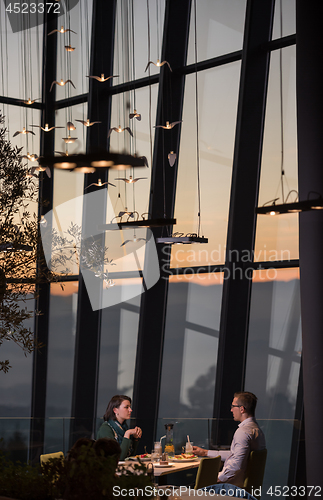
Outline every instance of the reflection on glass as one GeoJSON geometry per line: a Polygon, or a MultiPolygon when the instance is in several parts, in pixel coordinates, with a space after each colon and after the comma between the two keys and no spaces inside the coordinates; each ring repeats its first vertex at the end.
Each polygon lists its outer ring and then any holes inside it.
{"type": "Polygon", "coordinates": [[[151,125],[155,124],[158,85],[154,85],[150,88],[146,88],[135,91],[136,105],[138,111],[141,115],[141,122],[135,119],[129,120],[129,114],[133,105],[134,107],[134,92],[127,92],[124,96],[118,95],[112,97],[112,109],[111,126],[129,126],[133,134],[133,137],[126,131],[122,133],[113,132],[110,137],[110,150],[113,152],[125,152],[135,154],[140,157],[144,155],[147,159],[149,167],[138,168],[125,171],[113,170],[109,171],[109,182],[115,184],[117,188],[109,187],[109,194],[113,209],[113,213],[107,212],[107,222],[111,222],[111,219],[116,215],[125,211],[134,212],[139,212],[137,217],[142,218],[142,213],[147,218],[152,160],[151,155],[155,129],[151,128],[151,135],[149,130],[150,122],[149,94],[151,90],[152,107],[151,108],[151,125]],[[127,183],[116,178],[125,178],[129,179],[130,174],[134,178],[144,178],[134,183],[127,183]]]}
{"type": "Polygon", "coordinates": [[[211,277],[208,284],[199,281],[199,276],[195,276],[195,281],[191,281],[189,276],[181,276],[170,280],[166,321],[165,338],[160,397],[159,417],[211,417],[213,410],[214,391],[220,317],[220,306],[222,298],[222,289],[221,278],[206,274],[202,277],[211,277]]]}
{"type": "Polygon", "coordinates": [[[133,388],[134,374],[136,354],[138,329],[139,314],[131,311],[121,310],[120,338],[119,345],[118,377],[117,384],[117,392],[123,394],[132,396],[133,388]]]}
{"type": "MultiPolygon", "coordinates": [[[[294,191],[298,191],[297,158],[296,103],[296,65],[295,46],[282,49],[283,114],[281,117],[280,77],[280,56],[279,51],[274,51],[271,56],[264,136],[258,206],[260,206],[278,197],[277,203],[282,203],[281,166],[282,151],[281,130],[281,124],[283,124],[283,138],[284,162],[283,167],[285,174],[283,178],[284,201],[291,190],[288,202],[295,201],[297,195],[294,191]]],[[[257,220],[257,227],[255,249],[255,261],[298,259],[298,217],[296,213],[287,215],[273,216],[258,215],[257,220]]]]}
{"type": "MultiPolygon", "coordinates": [[[[57,81],[71,79],[76,88],[69,84],[61,88],[57,85],[56,94],[56,100],[60,100],[88,92],[89,82],[89,77],[88,79],[90,64],[91,38],[92,26],[92,10],[93,0],[78,0],[75,6],[70,12],[70,27],[75,33],[58,34],[57,39],[57,81]],[[70,46],[76,50],[70,51],[65,48],[70,46]]],[[[64,19],[60,17],[59,21],[60,25],[64,23],[64,19]]]]}
{"type": "Polygon", "coordinates": [[[275,419],[293,419],[294,417],[299,375],[301,347],[300,342],[300,297],[298,269],[270,270],[275,272],[276,278],[271,279],[266,276],[267,271],[256,272],[253,279],[246,370],[245,389],[257,394],[258,400],[256,415],[258,419],[272,419],[266,423],[266,435],[268,454],[264,485],[265,491],[275,480],[277,484],[287,484],[291,442],[293,426],[283,420],[279,433],[276,432],[275,419]]]}
{"type": "Polygon", "coordinates": [[[16,14],[12,13],[9,20],[8,12],[5,12],[6,6],[10,8],[11,3],[0,2],[0,55],[2,62],[2,69],[0,73],[0,94],[23,100],[33,99],[40,99],[42,95],[41,88],[41,84],[42,80],[41,76],[43,67],[42,62],[42,53],[43,45],[42,41],[43,29],[43,15],[38,13],[38,26],[26,29],[28,19],[26,14],[17,12],[25,6],[30,7],[27,3],[18,3],[14,6],[12,3],[12,12],[15,7],[16,14]]]}
{"type": "Polygon", "coordinates": [[[61,416],[70,417],[74,363],[74,355],[78,290],[78,282],[68,282],[63,284],[63,290],[59,284],[51,284],[48,355],[47,391],[46,412],[46,417],[61,416]]]}
{"type": "Polygon", "coordinates": [[[77,304],[78,296],[78,282],[67,282],[62,284],[64,289],[62,290],[61,285],[57,283],[51,284],[49,327],[48,356],[47,386],[46,395],[46,412],[44,446],[44,453],[50,453],[62,449],[62,444],[66,452],[65,444],[69,441],[69,423],[65,421],[63,417],[70,417],[71,413],[73,381],[76,323],[77,304]]]}
{"type": "MultiPolygon", "coordinates": [[[[197,38],[198,62],[242,49],[246,4],[246,0],[214,0],[210,2],[209,0],[199,0],[196,2],[197,8],[197,38]]],[[[191,64],[195,62],[195,38],[194,31],[195,27],[194,20],[194,11],[192,6],[189,41],[188,58],[187,64],[191,64]]]]}
{"type": "MultiPolygon", "coordinates": [[[[41,115],[40,111],[32,108],[24,108],[17,106],[1,105],[1,111],[5,118],[4,126],[8,131],[8,137],[12,145],[22,149],[21,152],[23,163],[27,165],[29,170],[33,167],[38,166],[37,161],[32,161],[24,157],[29,154],[30,158],[34,159],[33,155],[37,155],[36,159],[39,155],[40,134],[43,133],[40,128],[30,127],[30,124],[36,124],[40,125],[41,115]],[[23,127],[35,133],[33,134],[18,134],[17,136],[13,137],[16,131],[21,131],[23,127]]],[[[34,183],[38,183],[38,179],[35,179],[34,183]]],[[[39,173],[35,172],[38,178],[39,173]]],[[[35,207],[35,211],[37,212],[37,207],[35,207]]]]}
{"type": "MultiPolygon", "coordinates": [[[[198,78],[199,102],[200,185],[201,199],[201,234],[209,239],[209,244],[172,246],[172,267],[178,267],[220,264],[224,262],[232,167],[240,70],[240,61],[199,73],[198,78]]],[[[198,229],[198,190],[196,150],[195,75],[189,75],[186,80],[182,130],[180,147],[175,212],[177,224],[174,230],[185,233],[196,233],[198,229]]]]}
{"type": "Polygon", "coordinates": [[[275,39],[293,34],[296,32],[296,4],[295,0],[281,0],[275,2],[275,8],[273,29],[273,33],[272,38],[275,39]]]}
{"type": "MultiPolygon", "coordinates": [[[[80,229],[82,225],[83,189],[84,185],[84,174],[55,169],[53,176],[54,187],[53,192],[53,207],[54,211],[53,224],[54,229],[66,237],[68,236],[67,230],[74,224],[80,229]],[[68,203],[63,210],[58,207],[64,203],[68,203]]],[[[56,114],[56,125],[63,127],[56,132],[55,137],[55,151],[64,154],[67,150],[69,154],[85,152],[86,144],[86,127],[74,120],[79,119],[83,119],[87,112],[87,104],[81,104],[68,108],[58,110],[56,114]],[[61,139],[69,134],[79,139],[73,144],[65,144],[65,142],[61,139]],[[78,130],[66,130],[67,122],[72,120],[78,130]]],[[[78,274],[78,259],[74,260],[68,267],[68,274],[78,274]]],[[[65,270],[66,265],[61,268],[56,268],[57,272],[65,270]]]]}
{"type": "MultiPolygon", "coordinates": [[[[86,140],[87,128],[77,120],[87,120],[87,110],[88,108],[87,103],[82,103],[74,106],[70,106],[59,110],[56,113],[56,121],[55,125],[63,128],[55,130],[55,152],[58,156],[62,156],[67,151],[69,155],[81,153],[85,153],[86,149],[86,140]],[[63,140],[69,136],[72,138],[76,138],[75,142],[71,143],[67,143],[63,140]],[[72,123],[75,127],[70,127],[72,123]]],[[[65,172],[66,175],[70,175],[72,177],[70,172],[65,172]]],[[[97,124],[93,126],[101,126],[97,124]]]]}
{"type": "MultiPolygon", "coordinates": [[[[1,360],[9,360],[11,367],[7,375],[1,372],[0,397],[0,417],[14,416],[21,417],[29,417],[31,405],[31,388],[32,366],[33,355],[29,353],[26,357],[21,348],[15,342],[6,340],[1,343],[1,360]]],[[[35,301],[31,296],[27,296],[27,302],[18,304],[23,308],[27,308],[28,312],[34,310],[35,301]]],[[[34,325],[34,317],[24,322],[24,327],[33,331],[34,325]]]]}
{"type": "MultiPolygon", "coordinates": [[[[145,69],[149,60],[156,61],[161,58],[161,52],[164,20],[165,0],[160,0],[156,2],[148,2],[145,0],[138,0],[130,3],[125,0],[120,0],[117,4],[116,32],[115,41],[114,68],[114,75],[119,75],[114,84],[141,78],[148,76],[148,70],[145,74],[145,69]],[[150,43],[150,56],[147,49],[150,43]]],[[[151,64],[150,69],[151,74],[159,73],[160,69],[151,64]]]]}
{"type": "MultiPolygon", "coordinates": [[[[9,360],[11,367],[8,373],[0,372],[1,376],[0,393],[0,435],[3,440],[0,443],[0,447],[11,460],[25,462],[28,458],[28,449],[30,429],[30,422],[29,418],[31,410],[32,374],[33,354],[28,354],[25,356],[21,348],[17,344],[12,341],[4,340],[1,344],[1,361],[9,360]]],[[[30,295],[27,302],[18,304],[23,308],[26,308],[31,311],[34,311],[35,301],[30,295]]],[[[24,322],[24,327],[33,331],[34,323],[34,317],[24,322]]]]}
{"type": "MultiPolygon", "coordinates": [[[[188,407],[193,406],[196,412],[199,405],[198,399],[200,396],[201,389],[203,389],[203,397],[209,396],[211,405],[214,388],[215,374],[216,364],[215,357],[218,347],[218,339],[203,333],[195,331],[189,329],[185,329],[185,333],[183,353],[183,359],[180,394],[180,403],[184,406],[188,407]],[[203,358],[203,364],[201,361],[203,358]]],[[[210,407],[203,407],[203,416],[209,416],[210,407]]]]}
{"type": "MultiPolygon", "coordinates": [[[[122,393],[132,396],[135,362],[137,346],[137,342],[139,315],[139,305],[134,304],[139,302],[133,299],[126,302],[109,307],[102,310],[102,324],[101,331],[100,352],[97,417],[101,417],[104,413],[108,402],[114,394],[122,393]]],[[[132,280],[127,280],[129,286],[131,286],[132,280]]]]}

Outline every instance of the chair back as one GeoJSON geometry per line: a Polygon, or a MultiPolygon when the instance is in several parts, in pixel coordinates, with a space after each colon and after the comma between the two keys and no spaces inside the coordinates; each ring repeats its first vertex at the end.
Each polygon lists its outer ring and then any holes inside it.
{"type": "Polygon", "coordinates": [[[260,496],[255,495],[255,490],[259,489],[262,486],[265,469],[267,454],[267,448],[262,450],[257,450],[251,451],[248,459],[245,479],[244,482],[244,489],[258,499],[260,499],[260,496]]]}
{"type": "Polygon", "coordinates": [[[47,462],[47,461],[51,459],[55,459],[59,458],[64,459],[64,453],[62,452],[54,452],[56,453],[52,453],[40,455],[40,464],[42,465],[47,462]]]}
{"type": "Polygon", "coordinates": [[[217,483],[218,473],[220,468],[221,462],[221,455],[213,458],[203,458],[201,459],[197,473],[195,485],[195,489],[203,488],[217,483]]]}

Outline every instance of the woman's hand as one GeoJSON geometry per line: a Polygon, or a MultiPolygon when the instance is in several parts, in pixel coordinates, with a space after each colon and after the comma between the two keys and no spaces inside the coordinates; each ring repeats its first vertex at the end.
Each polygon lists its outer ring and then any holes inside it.
{"type": "Polygon", "coordinates": [[[141,428],[136,426],[136,427],[132,429],[128,429],[123,436],[129,439],[131,435],[132,435],[134,439],[138,439],[141,438],[142,434],[142,432],[141,428]]]}

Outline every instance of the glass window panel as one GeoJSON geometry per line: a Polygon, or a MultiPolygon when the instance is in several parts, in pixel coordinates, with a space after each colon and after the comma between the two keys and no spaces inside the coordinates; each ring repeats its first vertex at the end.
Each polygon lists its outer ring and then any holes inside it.
{"type": "MultiPolygon", "coordinates": [[[[33,354],[24,355],[23,351],[15,342],[5,340],[1,345],[1,361],[9,360],[11,367],[8,373],[1,372],[0,399],[0,417],[16,416],[27,417],[30,415],[31,405],[32,370],[33,354]]],[[[20,303],[21,307],[30,311],[34,310],[35,301],[31,296],[27,296],[28,300],[24,303],[20,303]]],[[[24,326],[33,330],[34,326],[34,316],[30,319],[25,321],[24,326]]]]}
{"type": "MultiPolygon", "coordinates": [[[[139,306],[134,305],[134,299],[111,306],[102,310],[102,319],[100,351],[98,395],[98,400],[97,413],[98,417],[103,415],[109,401],[113,395],[120,393],[132,396],[134,376],[135,361],[136,355],[139,318],[139,306]]],[[[124,280],[126,285],[131,286],[132,280],[124,280]]]]}
{"type": "MultiPolygon", "coordinates": [[[[209,0],[197,0],[197,56],[198,62],[242,49],[246,4],[246,0],[214,0],[210,2],[209,0]]],[[[192,8],[190,27],[189,43],[187,64],[191,64],[195,62],[195,37],[194,4],[192,8]]]]}
{"type": "MultiPolygon", "coordinates": [[[[56,115],[55,125],[63,128],[55,130],[55,151],[63,153],[67,150],[69,154],[86,153],[86,135],[87,127],[75,120],[87,120],[87,103],[77,105],[57,110],[56,115]],[[69,135],[77,140],[73,143],[66,144],[63,139],[69,135]],[[76,130],[67,131],[67,124],[70,120],[76,128],[76,130]]],[[[95,124],[96,128],[101,124],[95,124]]]]}
{"type": "MultiPolygon", "coordinates": [[[[63,290],[60,284],[56,283],[51,284],[48,351],[47,393],[46,406],[46,417],[69,417],[71,410],[72,387],[73,383],[74,357],[76,324],[76,318],[78,294],[78,282],[67,282],[62,284],[64,288],[63,290]]],[[[49,439],[48,435],[45,439],[49,439]]]]}
{"type": "MultiPolygon", "coordinates": [[[[265,125],[259,195],[259,206],[278,198],[277,203],[282,203],[281,164],[282,152],[281,125],[283,122],[283,148],[284,156],[283,169],[285,173],[283,177],[284,201],[286,201],[289,192],[288,202],[294,201],[297,197],[298,184],[297,167],[296,95],[296,68],[295,45],[282,50],[282,76],[280,73],[280,54],[278,50],[271,54],[271,60],[269,78],[265,125]],[[281,75],[283,87],[283,113],[281,116],[280,100],[280,81],[281,75]]],[[[255,248],[255,260],[259,261],[268,260],[289,260],[298,258],[298,214],[289,214],[278,216],[269,216],[259,215],[257,219],[257,228],[255,248]]]]}
{"type": "Polygon", "coordinates": [[[68,19],[59,18],[59,27],[64,24],[64,28],[69,25],[75,33],[68,32],[64,34],[58,33],[57,58],[57,81],[71,79],[76,89],[69,83],[61,87],[56,84],[56,100],[60,100],[88,92],[91,43],[92,21],[92,0],[79,0],[76,5],[70,12],[68,19]],[[76,50],[72,51],[67,51],[64,47],[70,45],[76,50]]]}
{"type": "Polygon", "coordinates": [[[291,443],[293,430],[293,421],[296,402],[300,365],[300,304],[299,273],[298,269],[271,270],[270,276],[265,270],[254,273],[252,289],[246,371],[245,389],[257,394],[258,402],[256,415],[258,419],[266,419],[265,428],[268,452],[267,463],[263,487],[265,492],[271,484],[287,484],[291,443]],[[276,419],[281,419],[278,429],[276,419]]]}
{"type": "MultiPolygon", "coordinates": [[[[11,367],[8,373],[1,372],[0,397],[0,437],[1,435],[0,447],[10,459],[14,461],[19,460],[25,463],[28,459],[28,449],[30,430],[30,422],[29,418],[31,411],[32,377],[33,354],[24,355],[23,350],[16,343],[2,339],[0,347],[1,361],[9,360],[11,367]]],[[[27,308],[27,310],[33,312],[35,306],[35,302],[31,294],[25,303],[17,303],[22,308],[27,308]]],[[[24,322],[24,327],[29,328],[33,331],[34,327],[34,316],[24,322]]]]}
{"type": "Polygon", "coordinates": [[[138,329],[139,313],[128,311],[121,309],[121,315],[120,334],[118,370],[117,391],[119,393],[132,396],[133,388],[135,363],[137,344],[138,329]]]}
{"type": "Polygon", "coordinates": [[[194,406],[196,411],[201,404],[204,416],[211,416],[213,407],[213,398],[216,363],[216,359],[214,355],[218,348],[218,338],[211,337],[202,333],[186,329],[185,331],[183,363],[181,380],[180,403],[187,407],[194,406]],[[203,363],[201,363],[201,357],[196,355],[198,352],[203,355],[203,363]]]}
{"type": "Polygon", "coordinates": [[[168,297],[161,385],[161,390],[159,410],[159,418],[170,417],[206,417],[212,417],[214,393],[220,317],[220,306],[222,298],[222,273],[195,276],[175,276],[170,279],[168,297]],[[207,282],[203,282],[200,278],[206,278],[207,282]]]}
{"type": "Polygon", "coordinates": [[[11,20],[14,24],[14,32],[11,25],[5,10],[5,6],[10,4],[1,1],[0,8],[0,56],[1,60],[0,67],[0,94],[19,99],[39,99],[42,95],[41,91],[42,73],[43,66],[42,61],[42,53],[43,45],[42,41],[43,27],[43,15],[38,15],[39,22],[38,26],[26,29],[26,15],[20,14],[12,14],[11,20]]]}
{"type": "Polygon", "coordinates": [[[0,417],[0,434],[1,438],[0,445],[0,450],[4,453],[6,458],[14,462],[19,461],[22,463],[26,463],[30,459],[28,447],[30,436],[30,418],[19,416],[20,417],[13,416],[10,412],[10,418],[0,417]]]}
{"type": "MultiPolygon", "coordinates": [[[[8,130],[9,134],[9,139],[12,145],[22,149],[21,155],[27,155],[27,153],[39,155],[40,139],[40,129],[35,127],[31,127],[32,124],[37,125],[41,125],[41,116],[40,111],[29,107],[9,106],[2,105],[3,113],[5,117],[5,126],[8,130]],[[12,136],[18,131],[22,131],[23,127],[30,131],[34,132],[34,134],[26,133],[28,134],[19,134],[15,137],[12,136]]],[[[24,158],[23,160],[28,166],[30,168],[39,164],[37,162],[33,162],[24,158]]]]}
{"type": "Polygon", "coordinates": [[[299,269],[274,269],[275,277],[264,270],[254,272],[251,305],[246,378],[246,387],[257,394],[259,398],[257,414],[260,418],[293,418],[294,414],[296,393],[289,393],[286,387],[290,384],[291,362],[297,363],[299,368],[301,349],[300,322],[299,269]],[[285,403],[282,407],[274,406],[275,398],[284,398],[285,403]],[[261,394],[266,394],[266,398],[262,397],[261,394]]]}
{"type": "Polygon", "coordinates": [[[275,2],[275,8],[273,29],[273,33],[272,38],[275,39],[279,38],[282,36],[287,36],[296,33],[296,4],[295,0],[281,0],[275,2]]]}
{"type": "MultiPolygon", "coordinates": [[[[119,75],[119,79],[115,79],[114,84],[145,77],[148,76],[149,72],[145,73],[145,69],[149,60],[155,62],[161,58],[161,53],[163,30],[165,4],[165,0],[158,0],[155,2],[148,2],[145,0],[138,0],[131,2],[132,9],[127,0],[122,0],[117,3],[116,33],[115,40],[114,69],[114,75],[119,75]],[[148,48],[150,43],[150,55],[148,48]]],[[[159,73],[160,69],[152,64],[149,66],[151,74],[159,73]]]]}
{"type": "Polygon", "coordinates": [[[215,325],[219,325],[219,321],[221,310],[222,295],[223,273],[201,273],[190,277],[186,276],[185,280],[195,284],[195,286],[190,286],[188,296],[187,321],[197,326],[198,325],[208,328],[215,328],[215,325]],[[212,308],[209,306],[212,301],[212,308]],[[211,291],[212,298],[210,298],[210,293],[211,291]]]}
{"type": "MultiPolygon", "coordinates": [[[[53,175],[53,181],[54,185],[53,194],[53,204],[54,216],[52,221],[54,229],[64,236],[65,238],[69,236],[67,232],[73,224],[80,228],[82,227],[83,196],[84,180],[84,174],[55,169],[53,175]]],[[[63,153],[67,150],[69,154],[85,152],[86,146],[86,127],[74,120],[79,119],[86,119],[87,109],[87,103],[60,110],[56,113],[56,126],[64,127],[64,129],[58,129],[55,135],[55,151],[63,153]],[[66,144],[61,138],[69,135],[78,138],[74,144],[66,144]],[[66,128],[67,121],[72,121],[77,128],[75,131],[68,131],[66,128]]],[[[78,274],[78,258],[74,258],[68,265],[56,266],[54,272],[65,272],[66,267],[69,274],[78,274]]]]}
{"type": "MultiPolygon", "coordinates": [[[[35,132],[35,136],[28,134],[24,135],[20,134],[15,137],[12,136],[16,131],[21,130],[25,123],[40,123],[40,111],[34,109],[26,108],[24,109],[18,106],[1,105],[0,110],[5,117],[4,126],[8,132],[5,139],[8,139],[13,147],[22,148],[21,153],[22,157],[28,153],[39,155],[39,150],[40,138],[36,128],[32,129],[28,127],[35,132]]],[[[34,202],[29,202],[28,206],[28,210],[31,215],[32,216],[38,212],[38,205],[36,201],[34,202]]],[[[37,166],[37,162],[30,161],[26,158],[22,158],[22,162],[27,165],[30,171],[32,166],[37,166]]],[[[33,182],[38,186],[38,174],[37,178],[33,178],[33,182]]]]}
{"type": "MultiPolygon", "coordinates": [[[[206,71],[198,74],[199,106],[199,136],[200,154],[201,234],[209,239],[209,244],[197,245],[173,246],[171,267],[181,267],[223,263],[225,251],[233,156],[239,82],[240,74],[240,61],[206,71]]],[[[189,75],[186,80],[178,174],[175,210],[177,224],[173,231],[186,233],[198,233],[198,190],[196,148],[195,80],[195,75],[189,75]]]]}
{"type": "Polygon", "coordinates": [[[117,186],[110,188],[109,193],[113,213],[108,212],[107,219],[109,222],[121,211],[125,211],[126,207],[129,211],[137,211],[140,216],[148,212],[151,169],[151,146],[154,142],[154,133],[155,129],[152,129],[150,138],[149,123],[154,124],[156,120],[156,113],[158,85],[153,85],[151,88],[151,120],[149,117],[150,108],[149,103],[150,98],[149,94],[150,90],[146,88],[135,91],[135,98],[133,92],[128,92],[123,96],[121,95],[113,96],[112,103],[112,111],[111,126],[120,127],[130,126],[134,135],[133,139],[126,130],[122,133],[112,132],[110,138],[110,150],[113,152],[120,152],[125,150],[128,153],[146,157],[150,168],[140,168],[127,171],[111,170],[109,173],[109,181],[117,186]],[[129,120],[129,109],[133,110],[134,106],[134,100],[136,100],[136,109],[142,116],[141,122],[135,119],[129,120]],[[116,178],[129,178],[129,174],[135,178],[142,177],[146,178],[129,185],[124,181],[117,181],[116,178]]]}

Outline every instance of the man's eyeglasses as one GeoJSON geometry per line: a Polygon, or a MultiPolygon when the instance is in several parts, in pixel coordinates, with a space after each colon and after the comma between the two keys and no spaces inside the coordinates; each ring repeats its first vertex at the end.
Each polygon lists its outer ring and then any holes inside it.
{"type": "Polygon", "coordinates": [[[240,407],[244,405],[235,405],[231,404],[231,409],[235,407],[240,407]]]}

